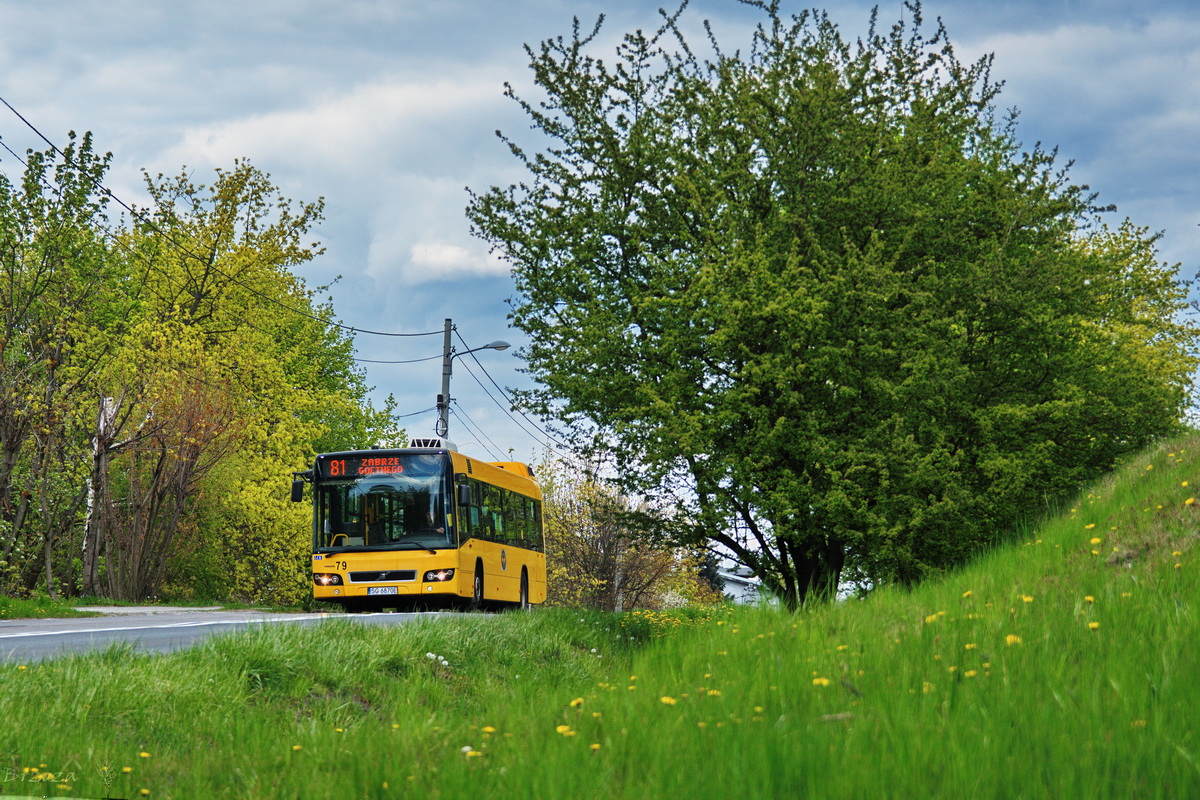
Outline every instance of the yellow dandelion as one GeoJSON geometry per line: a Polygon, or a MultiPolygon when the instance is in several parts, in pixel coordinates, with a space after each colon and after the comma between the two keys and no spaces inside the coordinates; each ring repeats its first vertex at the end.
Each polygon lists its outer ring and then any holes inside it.
{"type": "Polygon", "coordinates": [[[1030,595],[1022,595],[1021,600],[1026,603],[1031,603],[1034,601],[1034,597],[1030,595]]]}
{"type": "Polygon", "coordinates": [[[138,753],[139,757],[144,758],[148,758],[152,755],[148,752],[143,751],[138,753]]]}
{"type": "Polygon", "coordinates": [[[565,724],[559,725],[555,729],[557,733],[561,734],[565,734],[570,730],[570,726],[565,724]]]}
{"type": "Polygon", "coordinates": [[[490,734],[495,732],[496,730],[494,727],[489,725],[482,728],[482,732],[486,734],[490,734]]]}
{"type": "Polygon", "coordinates": [[[470,749],[465,754],[465,758],[476,758],[481,757],[482,753],[478,750],[470,749]]]}
{"type": "Polygon", "coordinates": [[[835,648],[839,653],[848,649],[848,645],[839,645],[835,648]]]}
{"type": "Polygon", "coordinates": [[[145,788],[141,788],[138,793],[142,796],[149,796],[151,793],[149,789],[145,788]]]}
{"type": "Polygon", "coordinates": [[[964,676],[968,678],[974,678],[977,674],[977,670],[968,670],[964,672],[964,676]]]}
{"type": "Polygon", "coordinates": [[[964,649],[968,650],[972,650],[977,648],[977,644],[973,643],[969,643],[965,644],[964,649]]]}
{"type": "Polygon", "coordinates": [[[812,684],[815,686],[820,686],[822,687],[830,685],[830,680],[826,677],[817,677],[812,679],[812,684]]]}
{"type": "Polygon", "coordinates": [[[593,753],[601,749],[601,743],[592,743],[589,748],[593,753]]]}
{"type": "Polygon", "coordinates": [[[601,712],[592,712],[592,718],[597,719],[601,718],[601,712]]]}
{"type": "Polygon", "coordinates": [[[1088,622],[1088,627],[1092,630],[1096,630],[1100,627],[1100,623],[1096,621],[1088,622]]]}
{"type": "Polygon", "coordinates": [[[1182,487],[1186,487],[1189,486],[1189,481],[1185,481],[1182,481],[1181,485],[1182,487]]]}
{"type": "Polygon", "coordinates": [[[1102,540],[1098,537],[1094,537],[1089,540],[1089,544],[1095,545],[1100,544],[1102,540]]]}
{"type": "Polygon", "coordinates": [[[711,697],[718,697],[722,694],[720,690],[714,689],[709,689],[706,694],[711,697]]]}
{"type": "Polygon", "coordinates": [[[302,746],[297,744],[298,745],[292,745],[291,747],[292,751],[298,751],[302,750],[302,746]]]}
{"type": "Polygon", "coordinates": [[[570,707],[574,708],[578,708],[580,706],[584,703],[584,698],[578,697],[570,702],[570,707]]]}
{"type": "Polygon", "coordinates": [[[1185,505],[1189,506],[1194,505],[1196,501],[1194,497],[1190,497],[1185,500],[1185,505]]]}
{"type": "Polygon", "coordinates": [[[964,598],[968,598],[972,595],[972,591],[970,590],[966,590],[968,591],[963,592],[962,597],[964,598]]]}
{"type": "Polygon", "coordinates": [[[1094,603],[1094,596],[1088,595],[1084,597],[1086,603],[1094,603]]]}
{"type": "Polygon", "coordinates": [[[1020,636],[1014,634],[1010,634],[1005,637],[1006,645],[1011,646],[1021,644],[1022,640],[1020,636]]]}
{"type": "Polygon", "coordinates": [[[1149,464],[1146,466],[1146,470],[1149,471],[1153,469],[1153,464],[1149,464]]]}
{"type": "Polygon", "coordinates": [[[935,685],[927,681],[922,683],[922,693],[927,694],[931,692],[936,688],[935,685]]]}
{"type": "Polygon", "coordinates": [[[676,705],[677,701],[675,698],[668,696],[664,696],[659,699],[664,704],[672,706],[676,705]]]}
{"type": "Polygon", "coordinates": [[[1095,523],[1091,523],[1086,525],[1085,526],[1085,530],[1090,530],[1094,528],[1095,528],[1095,523]]]}

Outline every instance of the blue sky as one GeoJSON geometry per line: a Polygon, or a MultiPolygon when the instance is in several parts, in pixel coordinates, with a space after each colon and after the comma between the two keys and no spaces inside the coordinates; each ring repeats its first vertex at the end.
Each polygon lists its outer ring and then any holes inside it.
{"type": "MultiPolygon", "coordinates": [[[[656,25],[658,4],[624,0],[597,2],[462,0],[257,0],[91,1],[36,3],[0,0],[0,94],[48,137],[61,144],[68,130],[93,130],[99,148],[115,155],[108,186],[127,203],[141,200],[140,169],[176,174],[186,165],[199,180],[245,156],[296,200],[326,199],[327,218],[318,233],[327,253],[300,271],[312,286],[328,284],[340,319],[359,328],[403,332],[438,331],[449,316],[471,348],[501,337],[520,346],[521,333],[507,327],[507,300],[513,289],[505,269],[467,229],[465,189],[508,184],[522,177],[494,130],[520,134],[528,125],[502,93],[505,80],[529,88],[523,44],[570,33],[572,15],[587,23],[606,13],[603,55],[625,31],[656,25]]],[[[980,2],[944,0],[923,5],[926,19],[942,18],[962,59],[995,53],[993,77],[1006,82],[999,105],[1020,109],[1020,140],[1058,147],[1076,182],[1086,183],[1136,223],[1164,233],[1160,253],[1190,279],[1200,265],[1200,2],[1179,0],[1032,0],[980,2]]],[[[377,395],[395,394],[401,414],[431,408],[440,383],[440,335],[401,340],[363,335],[356,340],[360,358],[378,360],[435,359],[408,365],[363,364],[377,395]]],[[[541,444],[513,422],[464,369],[466,361],[497,396],[469,358],[457,361],[452,391],[460,409],[491,439],[481,443],[463,418],[451,418],[451,437],[470,455],[536,457],[541,444]]],[[[693,0],[685,18],[690,29],[711,18],[724,48],[741,46],[756,15],[734,0],[693,0]]],[[[514,350],[477,354],[490,375],[503,387],[527,385],[514,350]]],[[[839,1],[825,6],[849,38],[865,34],[871,3],[839,1]]],[[[19,119],[0,107],[0,137],[16,151],[43,146],[19,119]]],[[[433,412],[405,419],[410,435],[432,435],[433,412]]],[[[901,16],[899,1],[879,4],[882,25],[901,16]]],[[[4,152],[0,168],[12,178],[21,167],[4,152]]],[[[784,2],[784,10],[799,11],[807,4],[784,2]]]]}

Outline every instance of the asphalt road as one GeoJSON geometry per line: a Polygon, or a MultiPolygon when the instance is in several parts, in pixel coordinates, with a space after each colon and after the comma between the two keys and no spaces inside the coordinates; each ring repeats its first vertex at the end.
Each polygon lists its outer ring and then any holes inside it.
{"type": "Polygon", "coordinates": [[[30,663],[72,654],[103,649],[115,643],[130,643],[136,650],[148,652],[167,652],[186,648],[213,634],[246,629],[263,624],[294,624],[311,625],[333,620],[350,621],[357,624],[401,624],[418,618],[429,617],[429,613],[330,614],[324,613],[286,614],[251,611],[225,611],[209,608],[139,607],[84,609],[104,612],[101,617],[3,620],[0,624],[0,661],[30,663]]]}

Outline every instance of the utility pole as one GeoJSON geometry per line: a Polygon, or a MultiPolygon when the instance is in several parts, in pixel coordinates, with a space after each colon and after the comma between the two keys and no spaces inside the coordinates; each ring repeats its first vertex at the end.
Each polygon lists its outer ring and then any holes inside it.
{"type": "Polygon", "coordinates": [[[444,335],[441,392],[437,397],[438,420],[434,431],[438,437],[444,438],[448,437],[449,406],[451,401],[450,392],[450,379],[452,372],[452,361],[458,355],[462,355],[488,349],[501,351],[510,348],[509,342],[497,340],[480,347],[474,348],[458,353],[454,351],[451,341],[451,333],[453,329],[452,320],[447,317],[444,324],[444,335]]]}
{"type": "Polygon", "coordinates": [[[444,324],[444,336],[441,392],[437,398],[438,419],[435,430],[437,436],[444,438],[448,436],[448,425],[450,394],[450,381],[453,355],[451,342],[452,320],[447,317],[444,324]]]}

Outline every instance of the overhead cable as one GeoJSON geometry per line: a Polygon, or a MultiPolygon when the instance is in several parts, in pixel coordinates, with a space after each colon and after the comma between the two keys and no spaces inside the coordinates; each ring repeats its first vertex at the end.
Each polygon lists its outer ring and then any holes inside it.
{"type": "MultiPolygon", "coordinates": [[[[290,312],[324,324],[354,333],[392,337],[407,337],[437,335],[442,334],[441,330],[415,333],[374,331],[329,320],[290,306],[275,298],[262,292],[225,272],[214,264],[208,264],[213,271],[250,292],[290,312]]],[[[181,244],[167,231],[123,201],[102,183],[97,182],[95,188],[110,198],[123,208],[134,218],[144,223],[152,230],[163,236],[181,252],[202,262],[208,261],[181,244]]],[[[4,97],[0,96],[0,101],[56,153],[65,158],[63,151],[10,104],[4,97]]],[[[5,145],[5,149],[14,152],[5,145]]]]}

